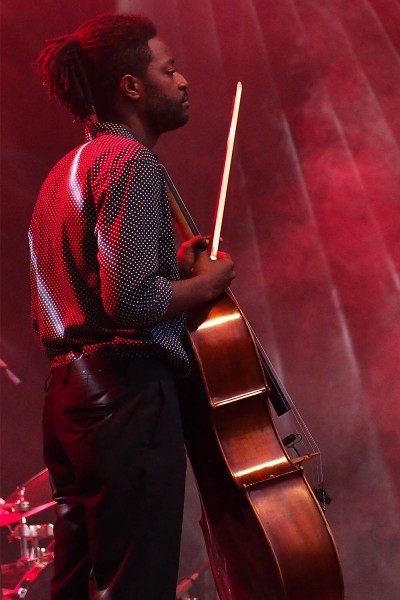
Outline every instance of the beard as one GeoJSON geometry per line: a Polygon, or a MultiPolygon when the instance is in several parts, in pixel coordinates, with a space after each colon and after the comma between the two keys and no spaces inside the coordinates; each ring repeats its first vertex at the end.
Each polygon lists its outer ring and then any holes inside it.
{"type": "Polygon", "coordinates": [[[173,100],[154,86],[150,84],[146,83],[146,118],[153,132],[158,135],[181,127],[187,123],[189,119],[188,113],[182,103],[188,98],[184,95],[182,100],[173,100]]]}

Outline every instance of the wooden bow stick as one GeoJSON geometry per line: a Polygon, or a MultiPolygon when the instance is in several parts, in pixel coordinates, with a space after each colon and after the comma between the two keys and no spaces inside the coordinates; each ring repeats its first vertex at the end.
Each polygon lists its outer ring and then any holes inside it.
{"type": "Polygon", "coordinates": [[[221,181],[220,192],[215,215],[214,228],[211,246],[210,256],[214,261],[217,257],[218,249],[220,238],[226,196],[229,176],[237,123],[240,103],[242,90],[242,86],[241,82],[238,82],[233,106],[232,117],[227,143],[227,147],[224,167],[221,181]]]}

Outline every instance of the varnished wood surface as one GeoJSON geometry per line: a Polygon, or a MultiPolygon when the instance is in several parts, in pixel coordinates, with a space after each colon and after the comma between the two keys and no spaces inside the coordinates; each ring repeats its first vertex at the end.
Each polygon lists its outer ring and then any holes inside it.
{"type": "Polygon", "coordinates": [[[303,471],[291,462],[275,428],[269,412],[268,387],[253,340],[245,319],[229,294],[225,294],[217,302],[189,320],[188,350],[192,357],[193,373],[182,396],[182,411],[187,449],[197,481],[203,508],[202,527],[213,573],[220,600],[339,600],[343,599],[343,585],[341,569],[332,534],[316,499],[304,477],[303,471]]]}

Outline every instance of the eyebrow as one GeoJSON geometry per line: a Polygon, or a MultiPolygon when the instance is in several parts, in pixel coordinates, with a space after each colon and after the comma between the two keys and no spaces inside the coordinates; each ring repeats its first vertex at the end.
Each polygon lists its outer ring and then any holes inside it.
{"type": "Polygon", "coordinates": [[[164,69],[166,68],[175,67],[175,60],[171,58],[164,60],[163,61],[158,64],[160,64],[160,68],[164,69]]]}

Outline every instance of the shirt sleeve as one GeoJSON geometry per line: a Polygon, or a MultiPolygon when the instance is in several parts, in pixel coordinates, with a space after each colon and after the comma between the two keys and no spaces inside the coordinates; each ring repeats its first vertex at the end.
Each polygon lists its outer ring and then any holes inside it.
{"type": "Polygon", "coordinates": [[[119,324],[134,327],[149,326],[163,319],[172,295],[171,283],[159,273],[160,238],[162,229],[162,182],[158,170],[158,164],[154,155],[146,148],[139,157],[129,158],[119,157],[113,161],[113,166],[103,178],[104,182],[96,228],[101,295],[104,308],[109,317],[119,324]]]}

